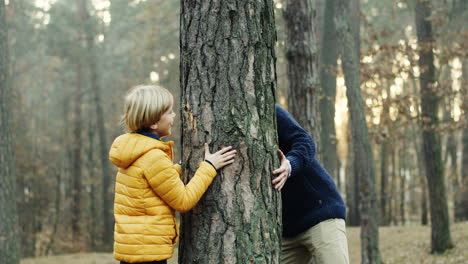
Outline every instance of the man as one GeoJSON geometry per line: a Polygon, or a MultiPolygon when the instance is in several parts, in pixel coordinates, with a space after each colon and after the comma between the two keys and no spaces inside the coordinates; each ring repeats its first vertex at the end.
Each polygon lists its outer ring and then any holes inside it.
{"type": "Polygon", "coordinates": [[[285,109],[277,105],[276,110],[279,145],[279,153],[282,165],[272,173],[278,175],[272,182],[277,190],[282,191],[283,221],[282,264],[303,264],[311,262],[315,264],[349,264],[347,241],[345,230],[345,205],[332,178],[320,164],[315,157],[315,144],[313,140],[285,109]]]}

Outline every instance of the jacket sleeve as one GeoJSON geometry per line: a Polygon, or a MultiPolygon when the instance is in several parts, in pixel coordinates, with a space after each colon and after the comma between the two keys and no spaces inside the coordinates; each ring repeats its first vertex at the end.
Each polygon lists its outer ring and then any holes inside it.
{"type": "Polygon", "coordinates": [[[290,162],[291,166],[291,177],[293,177],[304,168],[307,161],[315,158],[316,147],[312,138],[294,119],[288,112],[277,105],[276,109],[277,113],[277,118],[278,138],[280,146],[289,146],[289,151],[284,153],[286,157],[290,162]]]}
{"type": "Polygon", "coordinates": [[[150,166],[144,170],[144,174],[154,192],[172,208],[175,210],[183,213],[193,208],[200,199],[207,189],[216,175],[216,171],[211,165],[206,162],[202,162],[194,176],[186,186],[179,177],[179,173],[174,165],[167,155],[156,150],[151,153],[150,166]]]}

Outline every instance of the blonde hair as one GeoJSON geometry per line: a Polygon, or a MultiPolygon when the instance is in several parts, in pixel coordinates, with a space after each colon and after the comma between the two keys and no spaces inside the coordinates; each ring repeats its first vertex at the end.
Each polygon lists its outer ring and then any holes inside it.
{"type": "Polygon", "coordinates": [[[158,122],[163,114],[171,108],[173,104],[173,96],[168,90],[162,87],[153,85],[139,85],[132,88],[127,94],[125,98],[124,110],[124,114],[122,118],[122,123],[124,123],[129,132],[135,132],[144,130],[148,130],[150,126],[158,122]]]}

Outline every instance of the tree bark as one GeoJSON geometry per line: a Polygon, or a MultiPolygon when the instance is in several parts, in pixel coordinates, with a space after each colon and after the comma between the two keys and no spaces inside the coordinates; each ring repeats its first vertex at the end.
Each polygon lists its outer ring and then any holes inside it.
{"type": "Polygon", "coordinates": [[[302,127],[313,137],[316,142],[319,142],[319,122],[318,107],[319,91],[318,58],[317,49],[318,45],[316,35],[316,20],[314,16],[315,11],[311,1],[303,0],[286,0],[286,5],[283,14],[285,20],[287,37],[286,44],[286,52],[288,79],[289,86],[288,109],[302,127]]]}
{"type": "Polygon", "coordinates": [[[424,165],[422,150],[422,146],[417,139],[412,142],[414,142],[414,146],[416,153],[417,162],[419,174],[420,185],[422,190],[421,195],[421,224],[423,225],[427,225],[428,223],[428,210],[427,199],[428,201],[427,192],[426,173],[425,171],[426,169],[424,165]]]}
{"type": "MultiPolygon", "coordinates": [[[[387,210],[389,202],[388,188],[389,178],[389,146],[389,136],[388,129],[384,131],[383,139],[381,145],[381,153],[380,162],[381,160],[380,173],[381,178],[380,181],[380,221],[381,225],[389,225],[390,223],[387,210]]],[[[386,88],[387,98],[383,103],[383,107],[382,112],[380,116],[380,123],[384,124],[385,130],[390,124],[389,112],[390,98],[390,90],[388,85],[385,85],[386,88]]]]}
{"type": "MultiPolygon", "coordinates": [[[[464,221],[468,220],[468,126],[465,126],[462,132],[462,164],[461,173],[460,186],[457,191],[455,198],[455,221],[464,221]]],[[[461,84],[463,98],[463,102],[462,107],[464,114],[465,121],[467,120],[468,108],[468,93],[467,89],[468,81],[468,60],[464,59],[462,66],[462,86],[461,84]]]]}
{"type": "Polygon", "coordinates": [[[433,55],[434,41],[432,31],[432,25],[429,19],[431,12],[430,1],[417,0],[415,7],[417,35],[419,50],[420,88],[422,106],[421,117],[423,129],[423,151],[426,170],[426,175],[429,189],[431,224],[431,252],[436,253],[443,252],[448,249],[453,247],[450,233],[448,211],[445,184],[443,173],[443,166],[441,156],[441,146],[440,139],[435,130],[438,123],[438,106],[440,99],[436,92],[435,68],[434,63],[434,53],[433,55]]]}
{"type": "Polygon", "coordinates": [[[276,82],[274,45],[276,38],[273,1],[245,1],[237,0],[227,3],[220,1],[192,1],[182,0],[181,5],[181,60],[182,122],[183,126],[182,147],[184,170],[183,177],[186,181],[195,172],[202,157],[203,142],[209,143],[213,152],[224,145],[232,145],[238,152],[235,163],[221,170],[211,186],[195,208],[183,216],[179,254],[179,263],[279,263],[281,230],[280,194],[271,187],[271,171],[277,167],[277,136],[275,118],[275,94],[276,82]]]}
{"type": "MultiPolygon", "coordinates": [[[[74,104],[73,133],[72,144],[71,146],[73,155],[72,166],[72,182],[73,188],[72,195],[73,199],[72,218],[72,223],[73,241],[75,244],[80,241],[81,233],[80,226],[81,228],[81,220],[80,222],[82,208],[81,204],[82,188],[82,157],[81,155],[83,122],[82,121],[82,103],[83,81],[83,76],[81,60],[76,64],[76,88],[74,104]]],[[[77,39],[81,40],[81,33],[77,39]]]]}
{"type": "Polygon", "coordinates": [[[381,177],[380,200],[380,220],[381,225],[387,225],[389,224],[387,212],[388,202],[388,196],[387,192],[388,186],[388,180],[389,176],[388,171],[388,157],[389,153],[388,148],[388,143],[386,139],[385,139],[381,146],[381,177]]]}
{"type": "MultiPolygon", "coordinates": [[[[349,208],[349,213],[348,224],[352,226],[361,226],[360,206],[359,208],[360,200],[359,190],[360,188],[360,179],[359,174],[355,174],[355,163],[354,159],[356,158],[353,152],[354,148],[354,140],[352,133],[348,133],[348,155],[349,173],[347,173],[347,182],[352,182],[353,187],[351,190],[355,193],[352,196],[352,201],[348,204],[349,208]]],[[[349,2],[348,8],[349,16],[349,30],[352,37],[353,45],[357,59],[356,65],[360,66],[360,0],[353,0],[349,2]]],[[[344,40],[339,38],[339,42],[341,46],[349,44],[342,41],[344,40]]],[[[348,130],[351,126],[351,122],[348,123],[348,130]]],[[[341,47],[339,50],[338,48],[338,53],[342,53],[341,47]]],[[[337,3],[335,1],[335,9],[337,3]]],[[[343,60],[343,56],[341,59],[343,60]]]]}
{"type": "MultiPolygon", "coordinates": [[[[399,207],[400,211],[400,220],[402,225],[404,225],[406,221],[405,214],[405,207],[406,187],[406,172],[405,174],[406,166],[406,152],[403,148],[400,154],[399,170],[400,190],[400,197],[399,201],[400,201],[399,207]]],[[[405,146],[405,140],[403,140],[403,146],[405,146]]]]}
{"type": "Polygon", "coordinates": [[[391,167],[390,180],[389,178],[390,185],[388,207],[387,213],[389,224],[393,223],[397,223],[395,221],[395,215],[394,210],[395,206],[396,186],[396,155],[395,146],[392,146],[390,149],[391,164],[392,163],[391,167]]]}
{"type": "Polygon", "coordinates": [[[326,0],[324,4],[325,5],[323,18],[322,29],[320,63],[320,75],[321,91],[319,103],[320,110],[321,130],[320,136],[323,162],[324,166],[340,187],[339,172],[339,161],[337,153],[337,139],[334,119],[335,115],[336,83],[337,59],[336,28],[334,22],[335,4],[335,0],[326,0]]]}
{"type": "Polygon", "coordinates": [[[99,142],[99,156],[102,169],[102,182],[101,197],[103,204],[103,220],[104,224],[103,237],[103,243],[107,250],[111,249],[113,238],[113,226],[112,199],[109,190],[111,184],[109,163],[108,158],[108,153],[107,132],[106,132],[104,115],[102,107],[101,90],[99,85],[97,64],[96,57],[96,53],[94,45],[94,40],[95,34],[91,19],[87,7],[87,0],[77,0],[77,3],[83,25],[84,35],[85,35],[87,52],[86,57],[87,64],[89,69],[91,89],[93,94],[93,99],[96,109],[96,117],[99,142]]]}
{"type": "Polygon", "coordinates": [[[8,80],[9,66],[8,41],[8,27],[6,17],[6,9],[4,0],[0,0],[0,128],[1,132],[0,141],[0,209],[0,263],[17,264],[20,258],[18,224],[16,201],[16,188],[15,173],[14,154],[12,148],[12,139],[10,114],[12,93],[8,80]]]}
{"type": "Polygon", "coordinates": [[[348,100],[348,106],[350,113],[351,131],[352,133],[355,171],[355,175],[359,177],[359,189],[361,221],[361,255],[363,264],[382,263],[378,245],[378,209],[375,192],[375,175],[374,171],[372,153],[366,121],[364,104],[360,89],[359,60],[356,50],[355,39],[352,33],[349,2],[345,0],[338,0],[336,9],[335,20],[338,36],[340,40],[340,47],[343,71],[345,75],[346,92],[348,100]]]}

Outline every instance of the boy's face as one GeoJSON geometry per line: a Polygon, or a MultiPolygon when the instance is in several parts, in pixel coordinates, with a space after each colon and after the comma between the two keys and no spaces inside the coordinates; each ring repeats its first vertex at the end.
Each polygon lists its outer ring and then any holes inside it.
{"type": "Polygon", "coordinates": [[[163,114],[160,119],[156,124],[151,127],[157,135],[161,138],[171,135],[171,131],[173,124],[175,115],[176,115],[173,111],[171,105],[170,109],[163,114]]]}

